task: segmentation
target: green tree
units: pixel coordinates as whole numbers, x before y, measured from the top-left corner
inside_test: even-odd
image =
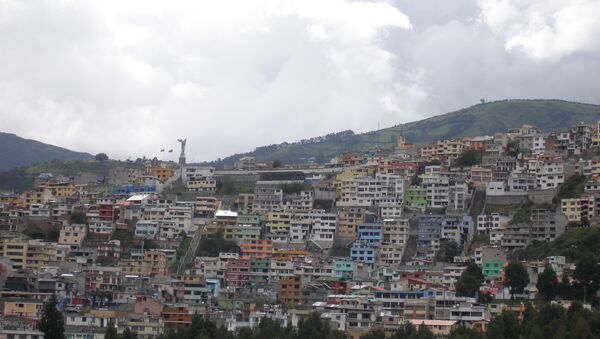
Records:
[[[514,157],[516,157],[518,156],[520,152],[519,143],[518,141],[512,141],[508,143],[505,150],[506,155]]]
[[[584,339],[591,339],[596,338],[598,337],[594,336],[592,332],[589,324],[587,320],[583,317],[578,317],[577,320],[576,324],[573,330],[572,335],[573,338]]]
[[[280,160],[274,160],[272,163],[272,167],[274,168],[278,168],[282,166],[282,164]]]
[[[451,263],[454,261],[454,257],[460,255],[461,251],[460,246],[454,241],[450,241],[445,240],[441,241],[439,250],[436,256],[436,260],[440,262],[444,262]]]
[[[518,320],[515,314],[511,312],[503,312],[492,320],[489,325],[486,335],[486,339],[519,339],[520,335],[520,328]]]
[[[523,293],[524,289],[529,283],[529,276],[525,267],[518,261],[513,260],[509,262],[509,263],[505,269],[505,283],[510,289],[511,296],[517,293]]]
[[[108,324],[107,325],[104,337],[104,339],[118,339],[117,328],[116,330],[115,324],[113,320],[109,320]]]
[[[62,314],[57,308],[57,300],[55,295],[52,295],[49,301],[45,304],[42,316],[38,324],[38,329],[44,333],[44,339],[62,339],[66,338],[64,334],[64,319]]]
[[[451,331],[450,336],[449,334],[448,339],[484,339],[484,337],[481,333],[470,328],[468,328],[464,326],[460,326],[455,329]]]
[[[296,339],[317,339],[315,338],[331,339],[344,338],[344,334],[338,331],[332,330],[329,325],[327,321],[323,320],[318,312],[311,312],[306,318],[301,320],[298,325],[298,329]]]
[[[73,224],[86,224],[87,222],[87,217],[86,212],[82,209],[74,209],[71,213],[69,218],[69,222]]]
[[[475,297],[480,287],[484,280],[484,276],[480,267],[473,262],[469,262],[466,269],[463,272],[457,281],[455,286],[457,294],[463,296]]]
[[[385,332],[384,332],[381,330],[375,330],[377,331],[370,332],[366,334],[361,336],[360,339],[385,339]]]
[[[197,256],[217,256],[221,252],[239,252],[239,248],[235,242],[236,241],[225,240],[221,231],[219,231],[210,237],[204,237],[200,240],[199,245],[197,251]]]
[[[538,280],[536,286],[540,294],[544,300],[549,301],[553,300],[557,294],[558,288],[559,283],[557,278],[556,273],[548,264],[542,273],[538,275]]]
[[[413,337],[417,335],[418,335],[416,328],[411,324],[409,323],[401,327],[393,333],[391,339],[405,339]]]
[[[573,274],[573,278],[576,280],[576,292],[579,298],[583,298],[595,295],[599,288],[600,284],[600,266],[597,261],[593,256],[589,255],[590,256],[585,256],[576,263],[576,268]]]
[[[565,271],[562,276],[560,281],[557,287],[557,293],[560,298],[568,300],[572,298],[572,293],[571,286],[568,273]]]
[[[104,153],[99,153],[95,155],[95,160],[98,161],[106,161],[110,158]]]
[[[480,151],[470,150],[466,150],[458,156],[458,158],[454,161],[453,165],[463,167],[470,167],[477,164],[480,164],[482,160],[482,152]]]
[[[123,332],[120,338],[123,339],[137,339],[138,337],[137,333],[136,331],[132,331],[128,326]]]
[[[186,330],[184,337],[187,338],[215,338],[217,331],[217,327],[215,323],[211,321],[207,320],[199,314],[195,314],[192,318],[192,322]]]

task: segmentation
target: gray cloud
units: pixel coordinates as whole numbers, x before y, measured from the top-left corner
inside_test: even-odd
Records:
[[[208,160],[251,149],[260,145],[300,139],[346,129],[366,131],[437,114],[471,105],[481,98],[554,98],[599,103],[600,85],[595,74],[600,74],[598,27],[593,14],[599,7],[592,2],[579,1],[558,6],[551,0],[546,6],[535,1],[409,1],[383,2],[285,0],[279,1],[157,2],[34,2],[0,1],[0,130],[91,153],[103,151],[120,158],[157,155],[160,148],[177,148],[176,137],[187,137],[190,160]],[[574,15],[580,15],[576,28],[564,28]],[[567,44],[569,35],[584,35]]]

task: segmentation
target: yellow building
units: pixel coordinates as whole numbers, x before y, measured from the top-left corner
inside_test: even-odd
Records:
[[[86,224],[67,224],[69,225],[64,225],[60,231],[59,239],[58,243],[62,245],[77,246],[81,246],[86,235]]]
[[[2,256],[10,261],[14,269],[38,269],[44,266],[47,266],[49,262],[54,261],[63,256],[64,248],[55,246],[52,244],[45,243],[38,240],[29,240],[18,238],[5,240],[2,245]]]
[[[118,261],[118,266],[121,270],[122,274],[127,275],[136,275],[140,276],[144,274],[144,267],[143,262],[139,260],[129,259],[122,259]]]
[[[167,272],[167,265],[166,254],[162,252],[158,251],[144,251],[144,275],[165,275]]]
[[[346,238],[351,239],[356,238],[358,225],[364,222],[365,210],[364,208],[352,207],[347,207],[340,210],[338,214],[338,221],[336,225],[336,236],[342,238]]]
[[[595,200],[594,196],[583,196],[579,198],[563,199],[561,201],[561,210],[562,214],[566,217],[568,222],[577,222],[588,221],[595,216],[595,208],[596,210]]]
[[[280,261],[290,261],[294,259],[295,258],[306,257],[308,254],[308,252],[302,250],[284,249],[280,249],[282,250],[277,250],[273,251],[272,256],[273,260]]]
[[[597,121],[596,126],[595,132],[596,132],[593,138],[592,139],[592,147],[600,147],[600,121]]]
[[[53,196],[62,198],[63,197],[70,197],[76,194],[76,190],[75,186],[73,182],[60,182],[54,183],[46,181],[47,182],[42,182],[38,184],[38,189],[42,189],[48,193],[48,194]]]
[[[3,301],[4,305],[3,312],[4,316],[9,316],[22,318],[36,320],[40,319],[44,304],[42,300],[29,300],[19,299],[17,300],[7,300]]]
[[[159,164],[161,165],[156,165],[147,167],[146,170],[147,175],[153,176],[157,178],[162,182],[164,182],[174,174],[174,169],[170,168],[163,164]]]
[[[288,232],[290,228],[290,221],[291,223],[292,214],[288,212],[280,211],[267,212],[265,225],[269,232],[274,234],[282,232]]]
[[[465,143],[461,140],[439,140],[436,144],[436,156],[450,156],[454,158],[458,157],[465,149]]]
[[[26,206],[28,206],[36,204],[43,204],[49,200],[50,199],[47,195],[47,193],[43,190],[45,189],[37,189],[33,190],[29,190],[24,192],[23,195],[23,199],[25,203]]]
[[[278,296],[280,303],[284,304],[295,305],[302,303],[302,281],[300,276],[294,276],[286,278],[278,280],[279,287]]]
[[[423,320],[417,319],[413,319],[408,321],[417,328],[424,326],[428,328],[432,332],[434,336],[438,337],[445,337],[449,336],[450,332],[457,327],[457,322],[452,320],[429,320],[427,319]]]

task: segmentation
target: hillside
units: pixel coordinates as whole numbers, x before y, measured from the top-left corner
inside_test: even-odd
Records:
[[[419,144],[426,144],[441,139],[449,139],[467,136],[489,135],[526,124],[534,125],[545,131],[563,130],[576,123],[583,122],[593,124],[600,119],[600,106],[596,105],[554,100],[507,100],[481,104],[419,121],[397,125],[393,127],[356,135],[351,131],[346,131],[296,143],[286,143],[256,148],[253,152],[233,155],[211,164],[217,166],[231,165],[238,159],[245,156],[252,156],[261,162],[269,162],[279,160],[285,163],[301,163],[307,158],[314,158],[318,162],[322,163],[344,152],[362,152],[376,147],[384,149],[393,147],[397,136],[403,134],[408,142]]]
[[[570,229],[554,241],[550,242],[535,242],[523,250],[515,252],[513,255],[514,258],[529,260],[542,260],[548,256],[559,255],[567,257],[568,260],[576,261],[587,256],[594,256],[600,254],[600,228],[594,227],[582,227]]]
[[[43,143],[33,140],[21,138],[13,134],[5,133],[0,132],[0,171],[2,171],[17,167],[21,167],[43,162],[54,160],[85,160],[93,158],[90,154],[72,151],[67,149]]]

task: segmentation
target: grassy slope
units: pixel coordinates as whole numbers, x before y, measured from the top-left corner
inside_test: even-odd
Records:
[[[431,143],[439,139],[447,139],[468,136],[489,135],[526,124],[535,125],[544,131],[563,130],[578,122],[594,123],[600,119],[600,106],[556,100],[507,100],[476,105],[468,108],[419,121],[399,125],[389,128],[355,135],[342,141],[328,141],[305,144],[291,144],[284,147],[274,147],[266,152],[250,152],[231,156],[213,164],[218,165],[230,165],[243,156],[254,156],[258,161],[269,162],[278,159],[286,163],[295,163],[302,162],[301,158],[314,157],[327,160],[332,157],[347,151],[365,151],[375,147],[384,148],[393,148],[395,137],[403,133],[408,142],[419,144]]]
[[[515,253],[515,257],[532,260],[540,260],[553,255],[559,255],[566,256],[568,260],[576,261],[586,256],[600,256],[600,228],[596,227],[590,227],[588,228],[574,228],[569,230],[553,242],[539,243],[535,243],[529,246],[524,250]]]
[[[76,152],[63,148],[39,142],[34,140],[24,139],[13,134],[3,133],[0,132],[0,171],[18,167],[28,166],[35,163],[43,162],[53,160],[84,160],[94,158],[89,154],[80,152]]]
[[[126,162],[114,160],[102,161],[102,162],[86,160],[74,161],[64,161],[54,160],[52,161],[36,164],[26,168],[24,167],[16,168],[6,171],[0,171],[0,191],[21,193],[26,190],[33,188],[34,178],[41,173],[52,173],[56,175],[73,176],[83,172],[92,173],[101,176],[107,176],[110,170],[117,167],[130,168],[143,168],[143,164],[132,162]]]

